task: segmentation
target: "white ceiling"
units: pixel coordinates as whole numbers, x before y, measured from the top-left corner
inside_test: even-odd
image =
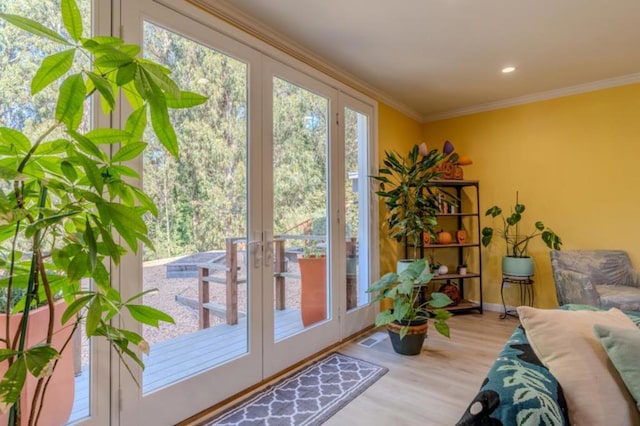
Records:
[[[640,0],[312,0],[226,0],[229,4],[379,90],[420,117],[427,119],[516,98],[609,79],[615,82],[640,81]],[[502,74],[500,70],[507,65],[517,66],[513,74]]]

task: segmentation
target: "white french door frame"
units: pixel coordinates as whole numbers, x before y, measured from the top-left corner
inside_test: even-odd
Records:
[[[263,160],[264,179],[263,194],[266,204],[263,210],[263,219],[266,235],[272,237],[266,241],[266,245],[270,250],[273,245],[272,239],[274,234],[272,201],[274,197],[273,180],[273,78],[277,77],[327,99],[328,103],[327,120],[328,124],[327,181],[327,201],[328,235],[327,266],[331,274],[327,274],[329,285],[328,290],[327,319],[314,325],[305,328],[302,332],[288,337],[278,342],[274,342],[273,273],[273,261],[265,267],[263,299],[264,314],[263,329],[264,361],[264,376],[269,377],[339,341],[340,337],[339,322],[339,293],[336,289],[335,269],[333,265],[335,258],[335,246],[337,239],[337,215],[334,208],[337,204],[338,194],[330,190],[335,184],[331,167],[336,164],[337,154],[335,143],[338,129],[335,114],[337,110],[337,90],[288,66],[263,56],[263,106],[262,110],[263,124],[262,130],[264,155]]]
[[[215,368],[185,379],[166,388],[144,395],[125,369],[115,360],[120,373],[112,375],[117,381],[112,388],[119,389],[118,399],[121,407],[117,416],[120,425],[174,424],[214,404],[253,385],[262,379],[262,342],[260,333],[262,310],[261,304],[262,294],[260,283],[260,268],[256,266],[254,250],[248,250],[247,272],[248,292],[248,353]],[[255,50],[213,31],[209,28],[150,0],[129,0],[123,6],[120,15],[125,41],[142,45],[143,25],[144,20],[164,28],[246,63],[248,68],[248,107],[250,112],[248,121],[248,189],[249,195],[247,212],[248,218],[247,235],[252,236],[261,232],[260,208],[262,201],[260,189],[250,189],[260,181],[261,170],[260,129],[260,115],[251,112],[260,110],[260,91],[251,89],[260,86],[260,55]],[[141,250],[135,255],[123,257],[120,269],[120,286],[124,299],[139,292],[142,287]],[[142,170],[142,158],[133,166],[137,170]],[[139,368],[133,371],[137,378],[143,377]],[[136,324],[136,328],[141,335],[141,327]]]
[[[310,327],[301,334],[277,343],[273,342],[273,266],[263,260],[261,267],[257,267],[252,249],[248,262],[250,290],[248,304],[249,337],[247,354],[238,360],[190,378],[168,388],[144,396],[106,344],[95,346],[96,354],[92,359],[95,382],[92,388],[91,410],[93,417],[82,424],[107,425],[174,424],[266,378],[370,325],[376,308],[374,304],[346,312],[346,288],[337,284],[344,281],[346,268],[344,252],[344,232],[337,224],[344,223],[343,190],[344,170],[338,170],[344,150],[344,131],[336,124],[346,105],[369,116],[369,169],[377,165],[377,102],[279,51],[220,20],[183,1],[173,0],[94,0],[101,15],[100,34],[120,35],[128,42],[142,44],[143,19],[177,33],[248,64],[249,151],[248,184],[249,190],[247,235],[263,242],[263,258],[268,260],[273,238],[273,211],[263,213],[273,198],[272,180],[262,178],[271,175],[272,147],[272,117],[271,96],[266,96],[268,85],[264,82],[275,75],[330,99],[328,157],[330,168],[328,221],[330,248],[329,279],[332,284],[327,321]],[[126,256],[112,274],[113,283],[126,298],[140,291],[142,285],[141,250],[137,256]],[[370,210],[369,265],[371,278],[378,276],[377,217],[376,203],[372,203]],[[114,127],[123,127],[124,123],[114,114]],[[141,160],[132,167],[142,171]],[[104,11],[110,2],[112,6],[110,13]],[[141,378],[141,370],[135,369],[134,374]],[[124,323],[131,326],[130,319],[123,318]],[[372,185],[367,185],[372,200]]]
[[[378,210],[372,207],[375,199],[374,187],[370,183],[370,175],[376,174],[377,157],[373,148],[376,144],[371,143],[376,137],[376,131],[373,123],[377,123],[376,108],[369,103],[364,102],[348,94],[340,92],[338,106],[340,126],[337,151],[343,159],[346,151],[346,124],[345,109],[348,108],[368,118],[366,128],[363,133],[366,133],[367,142],[364,147],[359,144],[358,151],[359,163],[366,163],[366,168],[358,171],[358,194],[359,216],[365,226],[358,230],[359,252],[359,264],[358,271],[367,268],[364,274],[358,274],[358,288],[361,284],[360,279],[367,276],[369,282],[379,275],[378,249],[377,238]],[[340,303],[341,327],[341,341],[360,331],[373,323],[378,309],[377,304],[367,303],[347,311],[347,293],[346,285],[338,290],[341,297]],[[344,243],[336,246],[337,253],[336,258],[339,262],[336,266],[336,273],[340,274],[337,282],[345,282],[346,270],[346,247]],[[333,188],[337,191],[340,200],[346,200],[344,181],[345,171],[345,161],[339,161],[335,175],[341,181]],[[343,226],[338,226],[338,241],[346,241],[346,208],[342,207],[337,221]],[[359,297],[365,296],[359,291]]]

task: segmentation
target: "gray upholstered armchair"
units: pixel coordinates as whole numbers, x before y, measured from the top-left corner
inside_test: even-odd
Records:
[[[629,257],[625,251],[617,250],[568,250],[564,251],[551,251],[551,261],[559,305],[570,304],[585,304],[605,308],[616,307],[622,310],[635,311],[640,311],[640,271],[633,270]]]

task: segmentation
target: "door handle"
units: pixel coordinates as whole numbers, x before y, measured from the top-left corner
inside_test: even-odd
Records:
[[[254,263],[254,267],[258,269],[261,265],[263,256],[263,242],[261,238],[262,237],[261,233],[255,233],[255,235],[258,239],[247,241],[247,248],[253,247]]]
[[[273,266],[274,247],[273,234],[271,231],[265,231],[264,234],[265,239],[264,244],[264,266],[268,268]]]

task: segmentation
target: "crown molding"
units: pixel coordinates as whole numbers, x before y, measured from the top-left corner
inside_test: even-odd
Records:
[[[394,98],[390,95],[358,78],[354,75],[336,66],[326,59],[279,33],[275,30],[245,13],[225,0],[186,0],[190,3],[230,25],[299,61],[366,95],[390,106],[420,123],[424,123],[424,115]],[[268,56],[273,56],[272,53],[258,47],[260,51]],[[238,40],[246,43],[247,40]]]
[[[494,110],[563,97],[626,85],[640,82],[640,73],[635,73],[622,76],[556,89],[488,103],[453,110],[426,116],[422,122],[431,122],[451,118]]]

